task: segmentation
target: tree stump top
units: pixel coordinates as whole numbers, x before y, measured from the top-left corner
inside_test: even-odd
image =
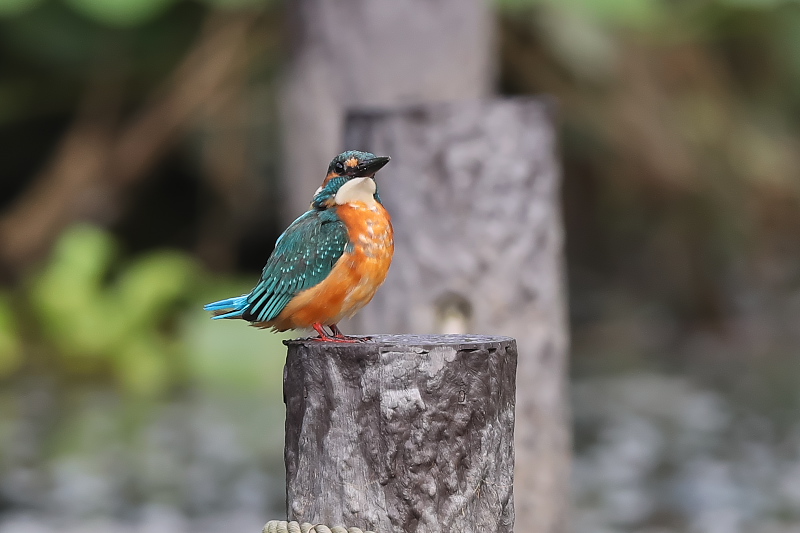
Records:
[[[343,348],[348,352],[354,353],[367,352],[374,352],[376,347],[381,348],[412,347],[425,350],[443,346],[447,346],[457,350],[464,349],[496,348],[502,345],[507,345],[516,341],[511,337],[479,335],[462,335],[450,334],[444,335],[379,334],[369,336],[367,341],[359,344],[327,343],[323,345],[332,348]],[[288,346],[316,344],[321,342],[312,337],[287,340],[283,343]]]

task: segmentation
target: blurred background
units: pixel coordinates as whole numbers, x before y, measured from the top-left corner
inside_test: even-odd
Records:
[[[250,290],[285,223],[280,92],[296,35],[289,4],[273,0],[0,0],[0,532],[258,531],[266,518],[283,516],[281,337],[231,322],[210,324],[201,304]],[[765,533],[800,532],[800,142],[800,1],[787,0],[495,0],[491,6],[495,47],[491,60],[498,94],[553,95],[559,100],[572,352],[571,380],[574,444],[572,529],[579,533],[632,532]]]

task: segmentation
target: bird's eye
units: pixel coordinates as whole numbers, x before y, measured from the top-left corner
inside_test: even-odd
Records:
[[[340,173],[344,172],[344,164],[341,162],[337,162],[335,166],[336,171]]]

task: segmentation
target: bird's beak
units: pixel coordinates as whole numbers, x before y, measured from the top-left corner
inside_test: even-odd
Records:
[[[377,157],[363,161],[357,166],[353,175],[356,177],[372,177],[379,170],[383,167],[390,161],[390,157]]]

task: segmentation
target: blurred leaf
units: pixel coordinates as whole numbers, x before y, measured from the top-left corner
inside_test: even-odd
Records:
[[[85,286],[95,286],[100,283],[103,277],[108,271],[111,261],[116,253],[116,247],[110,236],[104,232],[94,227],[81,224],[68,229],[59,240],[56,246],[54,257],[47,272],[62,283],[66,289],[73,288],[78,291],[82,290]]]
[[[787,0],[718,0],[719,4],[731,7],[742,8],[772,9],[782,4],[788,3]]]
[[[496,5],[501,9],[507,10],[524,9],[541,4],[543,0],[495,0]]]
[[[602,81],[612,74],[617,54],[615,43],[611,33],[590,19],[579,14],[558,9],[545,9],[537,18],[537,26],[554,55],[575,75],[587,81]]]
[[[152,397],[164,392],[170,383],[170,369],[167,359],[167,355],[152,338],[138,337],[124,347],[116,359],[115,371],[120,382],[127,391],[138,396]]]
[[[787,72],[789,78],[793,79],[795,85],[800,85],[800,9],[795,8],[782,10],[771,35],[772,45],[775,54],[783,64]],[[798,91],[794,90],[793,93],[796,95]]]
[[[277,0],[204,0],[205,3],[217,8],[226,9],[237,9],[257,7],[268,5],[273,3]]]
[[[115,26],[134,26],[149,21],[162,13],[173,4],[175,0],[63,0],[78,12],[103,24]]]
[[[111,276],[113,256],[116,248],[110,236],[97,228],[81,225],[66,231],[57,244],[52,259],[32,288],[32,301],[46,336],[67,360],[67,368],[83,369],[91,359],[97,369],[110,368],[128,392],[149,396],[164,390],[172,378],[171,361],[179,355],[180,349],[175,347],[174,338],[177,332],[163,331],[164,321],[176,313],[175,304],[191,293],[198,280],[197,269],[193,261],[183,254],[170,251],[154,252],[122,268],[115,278]]]
[[[18,327],[14,315],[14,309],[6,297],[0,297],[0,377],[6,377],[15,371],[19,366],[22,361],[22,349],[21,342],[18,335]]]
[[[51,68],[56,68],[57,72],[48,72],[48,76],[60,75],[63,79],[70,80],[88,75],[92,64],[96,59],[101,34],[98,27],[59,3],[47,2],[38,8],[25,13],[4,25],[2,35],[4,43],[20,60],[33,64],[42,63]],[[50,98],[55,99],[60,97],[57,90]]]
[[[661,0],[605,0],[601,1],[593,0],[570,0],[561,2],[554,2],[555,5],[568,6],[585,14],[596,20],[616,24],[639,27],[647,26],[660,21],[664,14],[664,7]]]
[[[52,259],[32,288],[31,300],[41,319],[43,328],[50,339],[65,353],[85,355],[98,355],[108,343],[110,330],[102,319],[107,316],[100,294],[100,286],[108,270],[116,248],[111,238],[98,229],[85,225],[78,225],[66,231],[56,245]]]
[[[527,9],[538,6],[544,6],[578,15],[596,23],[641,27],[656,23],[662,19],[665,12],[662,0],[554,0],[495,0],[500,9],[509,11]]]
[[[119,309],[115,312],[124,312],[128,318],[128,323],[142,325],[159,321],[166,309],[188,292],[197,279],[197,271],[194,263],[187,256],[174,252],[164,251],[151,254],[139,260],[124,271],[117,284],[118,289],[114,295],[117,300],[112,304]]]
[[[0,17],[12,17],[31,9],[41,3],[42,0],[0,0]]]
[[[756,184],[763,185],[767,184],[788,192],[796,178],[793,174],[793,170],[797,168],[796,157],[796,141],[789,135],[775,127],[771,128],[760,126],[754,120],[741,125],[729,134],[730,152],[730,158],[733,168],[740,169],[743,178]]]
[[[286,350],[282,343],[284,339],[297,337],[299,332],[289,332],[278,334],[252,327],[239,320],[225,320],[211,321],[208,313],[203,312],[199,304],[194,312],[187,314],[182,324],[182,337],[186,339],[186,354],[189,373],[194,381],[214,389],[241,391],[248,390],[267,390],[272,398],[279,403],[282,393],[282,371]],[[203,301],[209,301],[244,292],[251,287],[243,284],[216,291]]]

